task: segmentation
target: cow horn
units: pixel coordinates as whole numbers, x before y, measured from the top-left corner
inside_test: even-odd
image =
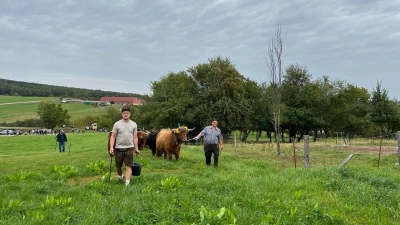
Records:
[[[191,129],[188,129],[188,132],[192,131],[196,128],[195,127]]]

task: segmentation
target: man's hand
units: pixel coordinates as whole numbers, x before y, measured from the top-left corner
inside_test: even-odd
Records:
[[[114,155],[114,149],[111,148],[109,151],[110,154],[113,155]]]
[[[135,151],[136,155],[140,155],[140,152],[137,148]]]

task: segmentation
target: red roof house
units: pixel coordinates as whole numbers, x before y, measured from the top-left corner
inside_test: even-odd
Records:
[[[120,104],[137,105],[142,105],[144,102],[144,100],[140,98],[136,97],[113,97],[103,96],[105,97],[101,97],[100,101],[108,102],[116,104]]]

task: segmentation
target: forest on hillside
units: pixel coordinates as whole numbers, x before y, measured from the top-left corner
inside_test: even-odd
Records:
[[[73,98],[77,98],[85,100],[98,100],[104,96],[127,97],[134,97],[134,96],[142,98],[143,96],[139,94],[107,91],[88,89],[70,87],[51,85],[41,84],[10,80],[0,78],[0,95],[18,96],[37,97],[50,97]]]

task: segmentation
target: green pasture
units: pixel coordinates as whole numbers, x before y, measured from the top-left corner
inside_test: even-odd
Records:
[[[12,104],[0,104],[0,123],[5,122],[9,123],[17,121],[21,121],[29,119],[35,119],[39,118],[37,114],[38,105],[41,100],[50,100],[59,101],[55,98],[46,98],[22,97],[0,96],[0,102],[2,101],[5,103],[14,103]],[[91,105],[86,105],[82,103],[63,103],[62,105],[63,109],[67,109],[70,116],[72,120],[78,116],[86,115],[101,112],[102,108],[96,108]],[[35,102],[29,102],[33,100]]]
[[[281,156],[276,156],[275,145],[267,143],[260,144],[229,141],[222,152],[218,168],[205,166],[202,146],[182,145],[180,162],[154,158],[146,147],[134,161],[142,163],[142,172],[140,176],[131,178],[131,186],[127,187],[118,181],[114,167],[109,181],[110,158],[107,153],[107,133],[87,133],[85,134],[68,134],[67,152],[59,153],[53,135],[0,136],[0,224],[247,224],[397,224],[400,219],[400,167],[395,165],[398,159],[395,140],[384,142],[385,154],[381,155],[380,168],[377,167],[379,147],[370,143],[360,144],[353,146],[344,146],[331,139],[320,140],[316,143],[310,142],[310,166],[306,170],[303,165],[304,143],[289,144],[283,142]],[[354,157],[342,168],[337,167],[350,153]],[[297,169],[294,168],[294,148],[297,156]]]
[[[51,101],[55,100],[59,100],[59,98],[55,97],[32,97],[14,96],[10,96],[0,95],[0,104],[8,103],[23,102],[40,101],[47,100]]]

